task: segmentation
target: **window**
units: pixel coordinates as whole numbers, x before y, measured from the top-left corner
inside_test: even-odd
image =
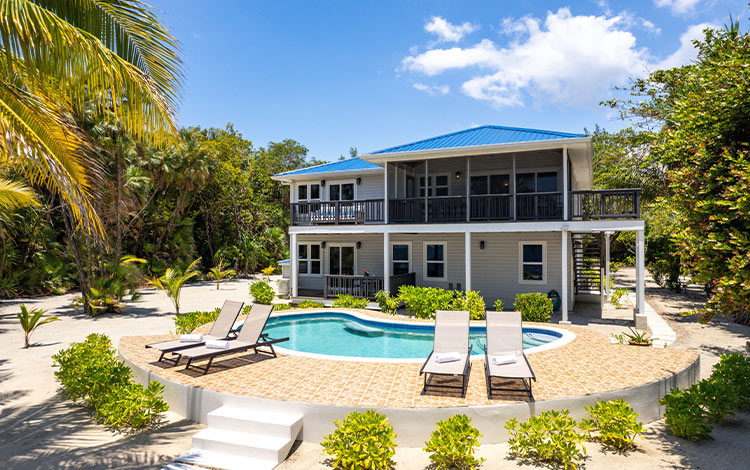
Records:
[[[423,277],[427,280],[446,280],[447,276],[446,269],[446,260],[447,242],[424,242],[424,272]]]
[[[311,200],[315,200],[320,199],[320,185],[318,184],[310,184],[310,198]]]
[[[391,242],[392,258],[392,270],[391,275],[405,274],[411,272],[411,242]]]
[[[321,275],[321,258],[320,254],[321,252],[319,244],[298,244],[298,273],[301,275],[310,275],[317,276]]]
[[[334,275],[354,275],[356,268],[356,254],[354,245],[329,245],[329,274]]]
[[[298,200],[301,201],[307,200],[308,190],[308,186],[306,185],[302,185],[298,186]]]
[[[449,174],[438,174],[427,177],[428,197],[437,196],[449,196],[450,192],[449,185]],[[419,179],[419,197],[425,197],[425,177],[421,176]]]
[[[524,284],[547,284],[546,267],[546,242],[519,242],[519,283]]]
[[[558,188],[557,176],[557,172],[540,172],[536,173],[518,173],[516,176],[516,189],[517,193],[550,192],[557,192]]]
[[[500,194],[509,194],[510,190],[509,183],[509,175],[505,174],[498,174],[494,175],[477,175],[471,176],[470,187],[470,194],[473,195]]]
[[[319,183],[314,183],[310,184],[298,184],[298,201],[316,200],[320,200],[320,187]]]
[[[355,200],[355,183],[337,183],[335,184],[329,184],[329,201],[350,200]]]

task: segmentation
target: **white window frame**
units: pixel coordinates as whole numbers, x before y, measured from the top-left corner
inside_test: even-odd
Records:
[[[428,187],[427,197],[451,197],[451,182],[450,178],[451,174],[450,172],[437,172],[428,174],[428,177],[426,183]],[[447,184],[438,186],[436,184],[436,178],[440,176],[447,176]],[[448,195],[444,196],[435,196],[437,187],[448,189]],[[424,178],[424,174],[419,174],[421,175],[417,175],[417,194],[419,195],[423,187],[420,183],[421,179]],[[429,195],[429,189],[432,189],[433,195]],[[425,197],[421,195],[417,197]],[[431,180],[432,184],[429,184]]]
[[[321,201],[321,192],[323,189],[319,182],[309,182],[307,183],[297,183],[294,190],[295,192],[295,196],[296,202],[302,202]],[[311,198],[311,185],[315,185],[319,186],[319,198]],[[306,186],[307,188],[307,199],[299,199],[299,187]]]
[[[392,277],[394,274],[393,263],[398,262],[403,263],[403,260],[393,260],[393,245],[408,245],[408,258],[406,261],[408,264],[408,272],[412,272],[412,261],[413,257],[412,246],[412,241],[391,241],[390,246],[390,261],[391,267],[390,272]]]
[[[518,267],[519,271],[519,284],[543,285],[547,285],[548,281],[547,272],[547,241],[519,241],[519,263]],[[542,245],[542,263],[532,262],[524,263],[523,256],[523,249],[525,245]],[[523,279],[523,264],[542,264],[542,280],[527,280]]]
[[[353,248],[354,258],[353,275],[357,275],[358,271],[358,250],[355,243],[327,243],[325,248],[326,252],[325,256],[326,258],[325,270],[326,274],[333,275],[330,271],[330,258],[329,254],[332,247],[349,247]]]
[[[298,275],[302,277],[322,277],[324,269],[324,265],[323,261],[324,257],[323,251],[325,249],[321,246],[322,242],[298,242],[297,245],[297,263],[299,264],[300,261],[305,261],[308,265],[307,273],[299,273],[299,266],[297,266]],[[311,245],[319,245],[319,258],[311,258]],[[320,262],[320,272],[316,274],[317,273],[311,273],[311,266],[313,261],[317,261]],[[299,257],[299,246],[303,245],[307,246],[307,257],[303,259]]]
[[[423,268],[422,277],[424,281],[447,281],[448,268],[447,241],[423,241]],[[443,277],[429,277],[427,274],[428,270],[427,269],[428,260],[427,259],[427,245],[443,245],[443,256],[444,258],[442,262],[444,264]],[[438,261],[430,261],[429,262],[435,263]]]
[[[347,184],[352,184],[354,189],[354,201],[358,200],[358,194],[356,180],[343,180],[339,181],[335,180],[333,181],[326,181],[325,196],[325,201],[332,202],[334,201],[330,199],[330,186],[335,185],[339,185],[339,186]],[[338,202],[345,201],[340,199],[339,199]],[[341,189],[338,190],[341,191]]]

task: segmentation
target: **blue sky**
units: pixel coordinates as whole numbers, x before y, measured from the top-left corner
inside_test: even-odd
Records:
[[[332,161],[355,146],[363,153],[477,125],[492,124],[576,132],[599,125],[614,130],[624,126],[598,102],[611,96],[613,87],[657,68],[687,63],[695,56],[690,42],[705,25],[724,25],[731,14],[747,22],[748,12],[744,1],[703,0],[583,1],[564,3],[533,1],[326,1],[217,1],[208,3],[196,0],[152,0],[183,45],[186,80],[179,121],[183,126],[224,127],[229,121],[258,147],[290,137],[309,147],[311,156]]]

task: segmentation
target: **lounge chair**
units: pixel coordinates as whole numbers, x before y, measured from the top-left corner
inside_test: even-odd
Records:
[[[228,338],[232,330],[234,324],[243,307],[244,303],[234,301],[226,300],[217,318],[208,334],[204,336],[204,340],[197,342],[184,342],[179,339],[156,343],[148,344],[144,347],[161,350],[161,354],[158,361],[164,361],[173,365],[177,365],[180,359],[178,354],[177,357],[164,357],[168,353],[174,353],[180,350],[191,348],[205,344],[205,340],[220,340]]]
[[[488,399],[492,399],[493,391],[526,392],[533,401],[531,380],[536,381],[535,375],[523,351],[522,326],[522,317],[520,312],[491,312],[487,311],[486,323],[485,369]],[[525,389],[492,387],[492,377],[515,379],[521,379]]]
[[[470,315],[469,311],[437,311],[436,314],[433,350],[420,370],[420,375],[424,375],[424,385],[422,394],[426,393],[428,387],[460,390],[462,397],[465,396],[470,372],[470,357],[472,348],[469,343]],[[431,384],[429,375],[454,376],[462,376],[462,382],[461,386],[442,384]],[[451,356],[457,359],[449,362],[439,362]]]
[[[224,349],[218,349],[210,348],[205,345],[183,350],[176,353],[189,359],[184,370],[188,370],[192,367],[201,371],[205,375],[208,371],[214,358],[222,355],[240,352],[250,349],[254,349],[257,355],[259,347],[269,347],[269,351],[260,350],[277,358],[273,345],[290,339],[289,338],[273,339],[262,333],[273,309],[271,305],[254,304],[250,312],[247,316],[236,339],[228,340],[228,347]],[[199,360],[208,358],[208,362],[204,367],[194,366],[193,361]]]

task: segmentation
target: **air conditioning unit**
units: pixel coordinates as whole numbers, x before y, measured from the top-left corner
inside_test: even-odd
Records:
[[[290,281],[289,279],[280,279],[278,282],[278,287],[279,295],[282,296],[288,296],[290,291],[289,287]]]

